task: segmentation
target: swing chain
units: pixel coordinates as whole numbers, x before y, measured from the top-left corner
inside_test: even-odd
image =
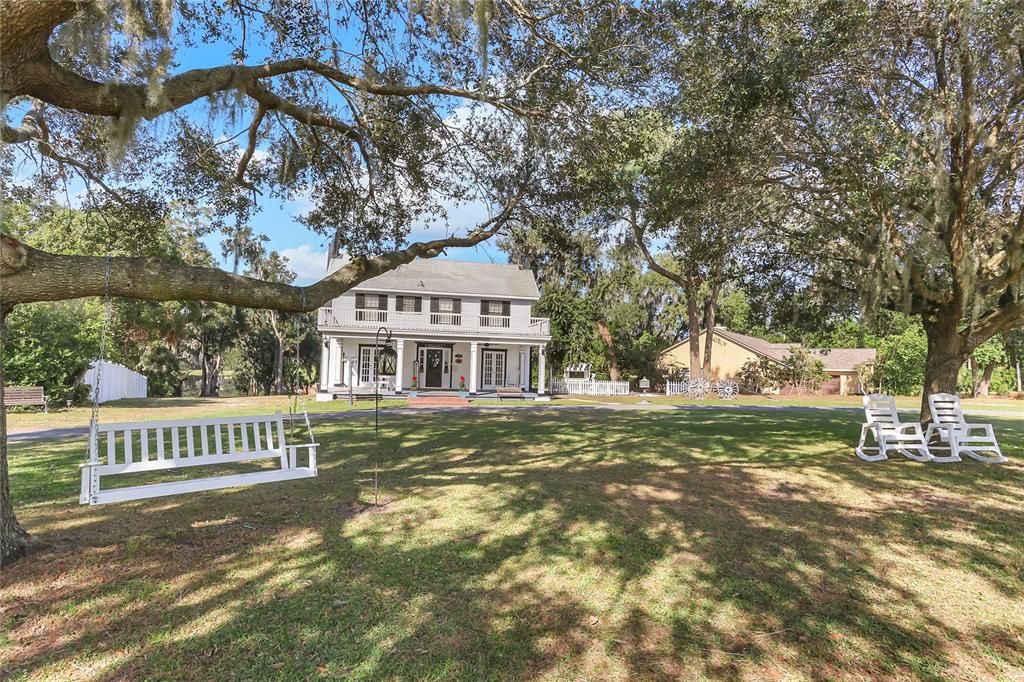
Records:
[[[111,310],[109,290],[110,276],[110,264],[111,258],[109,254],[105,257],[104,275],[103,316],[101,325],[98,358],[96,363],[93,390],[92,410],[90,421],[90,441],[89,446],[91,460],[95,455],[95,435],[99,420],[99,394],[101,383],[102,370],[105,359],[106,336],[111,317]]]

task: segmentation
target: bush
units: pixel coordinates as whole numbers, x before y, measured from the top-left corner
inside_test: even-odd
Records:
[[[39,303],[16,306],[8,318],[8,338],[5,350],[5,372],[7,385],[32,386],[43,386],[48,397],[59,402],[76,398],[73,394],[77,380],[88,367],[91,360],[98,355],[101,309],[96,301],[77,300],[57,303]]]
[[[927,340],[922,326],[918,324],[909,327],[900,334],[884,338],[879,345],[879,361],[877,371],[877,381],[882,391],[898,395],[919,395],[923,387],[927,352]]]

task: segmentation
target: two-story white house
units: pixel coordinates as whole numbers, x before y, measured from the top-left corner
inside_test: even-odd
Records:
[[[322,337],[322,353],[318,400],[372,391],[376,358],[375,333],[383,326],[392,332],[391,343],[398,356],[397,376],[383,382],[383,392],[407,393],[414,381],[419,392],[459,390],[461,378],[470,394],[485,394],[501,387],[515,387],[545,395],[546,345],[550,340],[549,320],[532,315],[532,304],[540,297],[533,273],[517,266],[435,259],[419,259],[356,286],[319,310],[318,327]],[[532,364],[537,362],[537,385],[531,386]],[[335,270],[342,262],[332,259],[328,270]]]

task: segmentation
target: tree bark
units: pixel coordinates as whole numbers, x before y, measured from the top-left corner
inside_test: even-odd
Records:
[[[716,320],[717,306],[718,300],[723,285],[719,282],[713,285],[709,298],[705,306],[705,318],[706,332],[705,345],[703,357],[703,374],[710,379],[712,375],[712,359],[714,332]]]
[[[522,192],[510,201],[499,215],[480,225],[467,236],[414,243],[408,247],[369,258],[358,258],[318,282],[305,287],[265,281],[230,273],[216,268],[193,266],[173,260],[147,257],[109,257],[109,284],[106,275],[108,258],[54,254],[33,248],[8,235],[0,235],[0,299],[8,305],[29,302],[64,300],[106,294],[144,300],[195,300],[220,302],[244,307],[270,309],[291,312],[310,312],[362,282],[418,258],[432,258],[450,247],[474,246],[495,235],[510,219],[514,208],[522,198]]]
[[[203,371],[204,383],[202,395],[205,397],[219,397],[220,379],[221,353],[208,354],[204,349],[203,358]]]
[[[959,370],[968,357],[969,351],[963,337],[958,331],[959,316],[948,313],[938,316],[930,316],[926,314],[922,319],[927,337],[928,346],[921,406],[921,419],[923,423],[930,419],[930,411],[927,398],[933,393],[957,393],[957,381]]]
[[[4,359],[7,331],[6,316],[11,308],[6,306],[0,310],[0,568],[25,553],[30,543],[30,536],[22,527],[15,516],[9,483],[8,466],[8,445],[6,411],[4,399]]]
[[[208,392],[208,384],[207,361],[205,347],[201,345],[199,356],[201,371],[200,394],[201,398],[207,396]]]
[[[690,376],[694,378],[703,376],[700,349],[700,316],[696,298],[696,287],[691,282],[684,292],[687,298],[687,311],[689,342],[689,356]]]
[[[979,371],[977,361],[973,357],[968,358],[968,362],[971,378],[971,396],[974,398],[978,397],[980,388],[979,381]]]
[[[992,376],[997,365],[996,363],[991,363],[986,366],[983,372],[977,388],[976,397],[985,397],[989,396]]]
[[[284,371],[284,340],[280,337],[275,335],[274,383],[273,384],[273,393],[277,395],[281,395],[285,393]]]
[[[613,336],[603,319],[597,319],[596,324],[598,334],[605,347],[609,363],[609,376],[612,381],[618,381],[621,375],[617,360],[616,350]]]

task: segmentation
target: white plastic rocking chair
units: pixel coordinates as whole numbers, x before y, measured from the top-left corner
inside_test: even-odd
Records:
[[[895,451],[912,460],[922,462],[932,461],[934,458],[928,447],[927,440],[919,423],[900,423],[893,396],[878,394],[864,395],[863,401],[866,421],[862,426],[859,444],[855,450],[857,456],[866,461],[878,461],[888,459],[888,452]],[[874,437],[876,445],[872,446],[868,445],[869,435]]]
[[[933,435],[937,434],[940,442],[946,445],[932,446],[937,449],[948,449],[951,455],[934,458],[939,462],[962,462],[960,455],[963,454],[985,463],[1003,463],[1008,461],[1001,451],[995,437],[992,425],[984,423],[968,423],[965,418],[959,396],[947,393],[930,394],[928,401],[932,419],[927,428],[926,437],[930,442]]]

